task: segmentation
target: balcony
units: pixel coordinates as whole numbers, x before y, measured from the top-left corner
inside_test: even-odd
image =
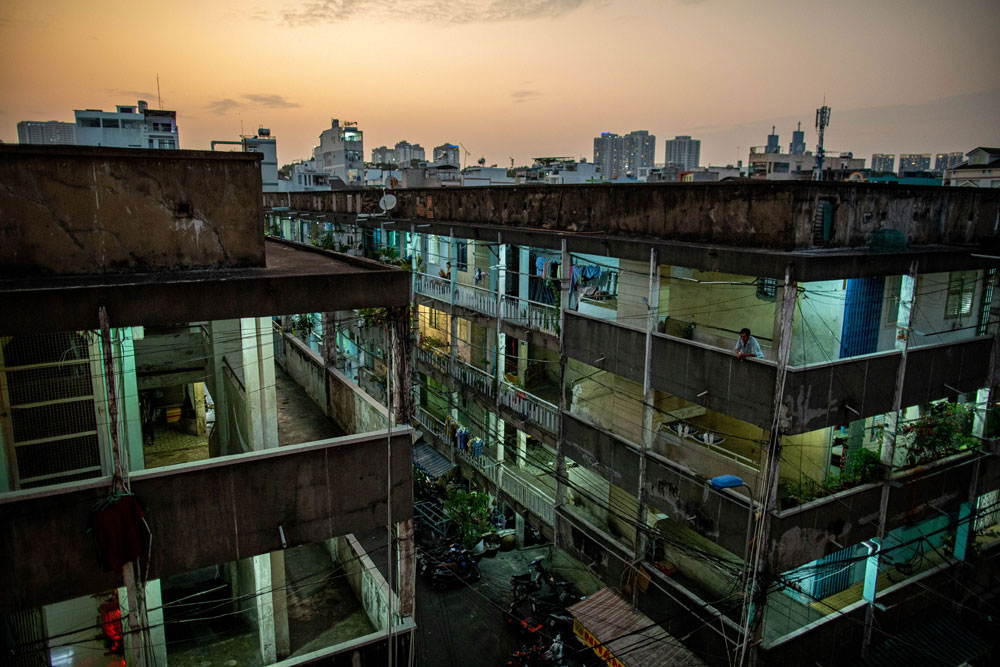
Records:
[[[559,411],[558,407],[518,388],[504,381],[500,381],[499,403],[519,415],[523,421],[534,425],[550,433],[557,434],[559,423]]]
[[[559,336],[559,322],[560,316],[559,309],[553,306],[508,295],[504,295],[501,304],[503,320],[554,336]]]

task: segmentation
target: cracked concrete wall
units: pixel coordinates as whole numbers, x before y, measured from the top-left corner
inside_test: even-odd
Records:
[[[14,276],[129,273],[171,270],[264,266],[262,189],[258,154],[116,149],[94,147],[0,146],[0,275]]]
[[[663,238],[681,241],[786,250],[820,247],[864,247],[878,230],[901,231],[910,245],[979,243],[994,238],[1000,207],[1000,192],[969,188],[922,187],[859,183],[763,182],[736,181],[710,184],[658,184],[490,187],[395,190],[398,202],[391,215],[396,219],[427,220],[499,225],[524,229]],[[382,190],[374,191],[267,195],[267,206],[286,206],[298,210],[344,213],[378,213]],[[829,242],[815,240],[814,227],[820,205],[832,205],[833,223]]]

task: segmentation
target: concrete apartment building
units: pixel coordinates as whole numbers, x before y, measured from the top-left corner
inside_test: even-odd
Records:
[[[432,151],[433,162],[452,165],[457,167],[461,165],[460,152],[460,147],[454,144],[444,143],[444,144],[434,147]]]
[[[613,180],[625,177],[644,181],[654,167],[655,159],[655,136],[644,130],[640,130],[621,136],[615,133],[605,132],[594,138],[594,157],[593,162],[600,170],[605,179]]]
[[[991,257],[1000,192],[845,183],[736,183],[399,190],[391,222],[379,216],[378,193],[264,197],[283,234],[304,239],[330,228],[372,257],[388,245],[413,265],[415,426],[441,458],[513,514],[519,534],[532,525],[712,665],[740,664],[755,654],[762,664],[854,664],[863,653],[882,664],[914,645],[918,664],[936,638],[959,659],[970,659],[993,637],[978,623],[996,601],[1000,474],[992,414],[998,349],[996,259]],[[341,325],[325,338],[337,367],[381,401],[385,336],[341,312]],[[737,358],[733,347],[745,326],[759,343],[763,358]],[[454,425],[466,429],[472,443],[453,435]]]
[[[75,145],[75,124],[57,121],[22,121],[17,124],[18,140],[20,144],[67,145]]]
[[[931,154],[905,154],[901,153],[899,156],[899,170],[898,174],[902,176],[907,173],[931,171]]]
[[[379,147],[372,150],[372,162],[376,164],[388,164],[403,167],[409,167],[414,159],[419,162],[426,160],[425,149],[418,144],[411,144],[405,140],[396,143],[393,149],[383,146]]]
[[[240,664],[296,664],[322,659],[357,664],[383,664],[394,645],[397,664],[410,664],[413,605],[411,434],[408,428],[390,430],[388,413],[373,405],[290,332],[319,329],[320,323],[289,320],[286,314],[379,306],[406,313],[409,275],[384,265],[274,239],[265,240],[259,154],[237,152],[159,151],[77,147],[1,146],[0,151],[0,234],[7,240],[0,248],[0,444],[0,640],[6,665],[95,664],[95,656],[117,655],[133,665],[191,664],[191,660],[235,660]],[[286,405],[313,405],[291,419]],[[301,622],[303,604],[315,622]],[[386,549],[388,530],[397,548]]]
[[[682,171],[689,171],[700,167],[700,140],[692,139],[690,135],[677,135],[674,139],[666,140],[664,166],[675,165]]]
[[[318,167],[329,175],[338,178],[350,187],[360,187],[364,185],[364,162],[363,131],[359,130],[356,122],[346,122],[341,126],[339,119],[333,118],[331,122],[331,127],[320,134],[320,144],[313,149],[313,157]]]
[[[871,162],[871,171],[874,173],[895,173],[895,154],[886,154],[876,153],[872,155]]]
[[[127,105],[118,105],[113,113],[95,109],[75,110],[75,144],[80,145],[125,148],[180,149],[176,111],[170,110],[151,109],[146,101],[140,99],[135,106]]]
[[[956,167],[966,160],[965,154],[960,151],[956,152],[944,153],[939,153],[935,155],[934,168],[934,172],[942,177],[946,170]]]

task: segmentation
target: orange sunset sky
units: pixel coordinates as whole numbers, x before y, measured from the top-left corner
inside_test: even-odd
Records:
[[[307,157],[331,117],[358,122],[365,135],[366,160],[374,147],[404,139],[430,148],[447,141],[466,145],[473,161],[484,155],[488,164],[528,164],[533,156],[558,155],[592,158],[594,135],[645,128],[657,136],[656,161],[663,161],[663,140],[683,133],[702,139],[702,164],[724,164],[747,159],[748,146],[763,144],[773,123],[786,150],[796,121],[801,119],[810,149],[815,146],[814,114],[825,98],[833,110],[826,146],[869,158],[872,152],[942,152],[1000,145],[1000,0],[753,0],[302,0],[295,2],[176,0],[152,3],[3,0],[0,19],[0,140],[15,143],[18,120],[73,120],[73,108],[112,108],[144,98],[157,107],[157,73],[164,108],[177,110],[181,148],[208,149],[211,139],[232,139],[263,124],[277,137],[279,163]]]

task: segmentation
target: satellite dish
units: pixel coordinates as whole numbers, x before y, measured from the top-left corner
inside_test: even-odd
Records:
[[[383,212],[387,212],[395,207],[397,202],[397,198],[391,194],[387,194],[382,196],[379,202],[379,207]]]

